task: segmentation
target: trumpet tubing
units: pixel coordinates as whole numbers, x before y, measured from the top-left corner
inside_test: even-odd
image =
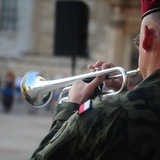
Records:
[[[66,86],[71,84],[75,81],[78,80],[82,80],[86,78],[96,77],[97,76],[104,75],[108,75],[111,73],[115,72],[119,72],[120,74],[112,76],[108,76],[107,79],[113,79],[117,78],[122,77],[123,82],[121,88],[116,92],[107,94],[119,94],[123,89],[126,85],[127,80],[127,76],[130,75],[138,74],[140,73],[139,69],[126,72],[125,71],[122,67],[113,67],[115,68],[111,68],[94,72],[84,74],[66,78],[64,78],[56,80],[50,80],[48,81],[44,74],[38,71],[31,71],[26,74],[23,78],[21,84],[21,90],[22,94],[26,101],[34,107],[36,108],[40,108],[45,106],[50,100],[52,97],[52,91]]]

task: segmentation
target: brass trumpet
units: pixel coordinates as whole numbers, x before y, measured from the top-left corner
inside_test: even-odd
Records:
[[[122,83],[121,88],[117,91],[112,93],[108,93],[107,95],[118,94],[123,90],[127,83],[127,77],[130,75],[140,74],[140,70],[138,69],[127,72],[121,67],[114,67],[112,68],[111,68],[94,72],[84,74],[66,78],[64,78],[56,80],[51,80],[47,81],[47,79],[44,75],[44,74],[38,71],[31,71],[25,74],[25,75],[22,80],[21,85],[21,92],[26,101],[34,107],[36,108],[40,108],[43,107],[48,104],[52,97],[52,91],[57,89],[63,87],[70,85],[75,81],[78,80],[82,80],[86,78],[94,77],[102,75],[108,75],[111,73],[118,72],[119,74],[112,76],[107,76],[107,79],[111,79],[122,78]]]

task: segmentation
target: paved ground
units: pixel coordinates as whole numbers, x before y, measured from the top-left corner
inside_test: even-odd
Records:
[[[37,112],[29,112],[29,111],[26,106],[26,103],[23,102],[19,103],[14,103],[13,110],[9,113],[4,113],[2,108],[1,101],[0,103],[0,160],[28,160],[42,139],[47,133],[50,127],[52,120],[52,113],[51,109],[50,111],[45,108],[39,109],[35,111]]]

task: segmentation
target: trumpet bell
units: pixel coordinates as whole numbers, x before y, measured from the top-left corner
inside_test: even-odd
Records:
[[[48,81],[47,80],[47,79],[44,75],[44,74],[38,71],[29,71],[23,78],[21,84],[21,92],[24,98],[30,104],[36,108],[41,108],[48,104],[49,101],[51,100],[53,93],[52,91],[48,92],[49,91],[42,90],[44,82]]]

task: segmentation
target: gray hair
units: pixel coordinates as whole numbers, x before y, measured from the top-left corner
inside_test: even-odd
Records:
[[[158,12],[151,13],[150,16],[151,20],[154,21],[155,25],[156,23],[157,28],[159,28],[160,30],[160,11],[156,11]]]

